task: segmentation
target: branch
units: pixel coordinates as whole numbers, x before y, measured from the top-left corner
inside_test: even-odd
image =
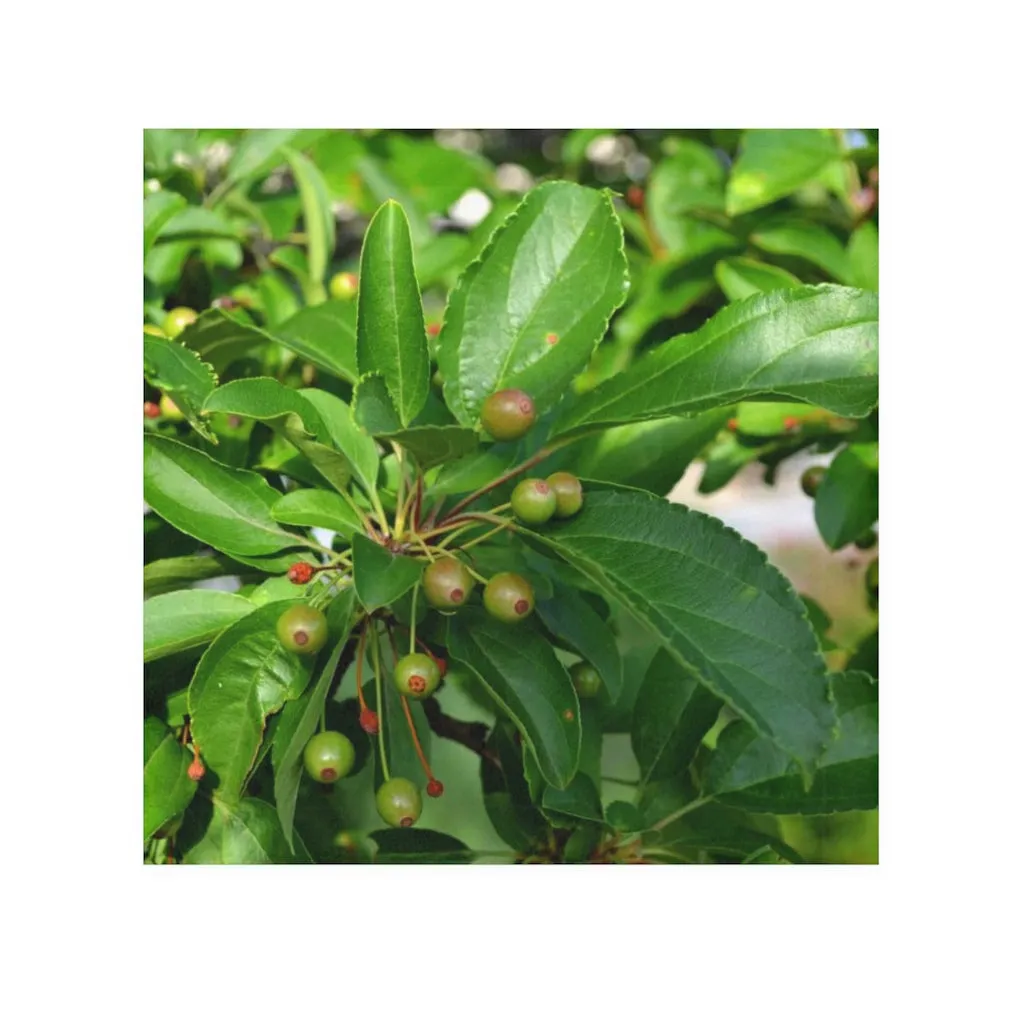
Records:
[[[451,740],[464,746],[500,769],[500,761],[495,751],[486,746],[486,740],[489,730],[484,723],[466,722],[451,717],[444,713],[435,697],[430,697],[422,703],[426,718],[431,729],[438,737]]]

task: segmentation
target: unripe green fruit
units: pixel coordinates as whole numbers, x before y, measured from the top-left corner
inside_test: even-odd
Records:
[[[147,334],[159,337],[166,337],[164,330],[160,327],[154,324],[145,323],[143,329],[144,334]]]
[[[863,534],[854,541],[855,546],[861,550],[869,550],[875,547],[878,541],[878,535],[874,529],[870,529]]]
[[[348,775],[354,766],[356,755],[354,746],[347,736],[335,731],[324,731],[313,736],[306,745],[303,752],[304,765],[308,774],[318,782],[331,783]]]
[[[511,495],[511,504],[513,512],[522,522],[532,525],[539,525],[549,520],[555,512],[557,501],[555,493],[545,480],[530,478],[522,481],[516,486]]]
[[[168,312],[163,324],[164,331],[169,338],[176,338],[185,328],[196,320],[198,315],[195,310],[188,307],[178,307]]]
[[[423,588],[429,605],[441,610],[452,610],[462,606],[467,600],[476,583],[464,564],[454,557],[442,557],[432,563],[428,564],[423,573]]]
[[[485,401],[481,409],[481,422],[487,433],[497,441],[512,441],[523,437],[533,425],[536,419],[536,411],[532,398],[520,389],[506,389],[491,394]]]
[[[800,483],[803,491],[809,497],[814,497],[821,483],[827,472],[827,468],[823,466],[812,466],[805,470],[801,477]]]
[[[486,610],[494,617],[506,623],[519,622],[531,614],[534,608],[534,592],[528,581],[518,574],[511,572],[501,572],[491,578],[484,589],[483,600]]]
[[[289,651],[300,654],[315,654],[323,647],[327,639],[328,629],[326,618],[322,612],[306,604],[298,604],[284,611],[277,621],[276,628],[277,637],[284,648]]]
[[[436,662],[426,654],[411,653],[398,660],[393,670],[393,680],[398,690],[406,696],[418,700],[424,699],[432,694],[438,687],[441,676]]]
[[[560,519],[571,517],[579,511],[583,503],[583,492],[582,485],[578,477],[568,472],[560,471],[550,475],[546,482],[555,494],[556,504],[555,517]]]
[[[329,290],[332,297],[339,300],[348,301],[356,296],[358,289],[358,278],[356,274],[349,272],[339,272],[332,277],[329,283]]]
[[[185,419],[184,415],[177,406],[167,395],[163,395],[160,400],[159,406],[160,412],[164,417],[170,421],[179,422]]]
[[[586,662],[579,662],[571,667],[570,676],[576,690],[580,697],[589,698],[595,697],[601,689],[602,683],[601,677],[593,666]]]
[[[382,784],[376,795],[376,806],[381,818],[388,824],[394,827],[410,827],[419,819],[422,809],[422,799],[419,789],[409,779],[394,777]]]

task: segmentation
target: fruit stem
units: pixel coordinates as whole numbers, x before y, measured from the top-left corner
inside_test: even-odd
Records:
[[[506,522],[466,543],[460,545],[460,550],[464,551],[476,545],[485,541],[499,533],[511,527],[511,522]],[[438,546],[443,548],[450,542],[455,535],[446,539]]]
[[[441,521],[440,525],[450,522],[452,518],[479,498],[490,491],[543,461],[557,449],[568,441],[564,441],[559,444],[554,444],[543,448],[532,456],[456,503]]]
[[[406,467],[401,446],[393,443],[393,448],[399,468],[399,479],[396,497],[395,537],[399,537],[403,535],[407,509],[406,504],[406,492],[407,486]]]
[[[356,659],[356,684],[358,700],[361,712],[367,710],[367,704],[364,697],[363,687],[364,654],[368,628],[370,625],[370,619],[365,620],[362,628],[357,646]]]
[[[374,664],[377,711],[378,717],[382,720],[383,712],[383,698],[380,665],[380,658],[379,637],[375,628],[372,635],[372,653]],[[382,771],[385,781],[390,781],[391,776],[388,765],[382,726],[378,731],[378,744]]]
[[[414,585],[411,603],[410,638],[410,654],[415,653],[416,635],[416,610],[419,585],[419,581]]]
[[[423,751],[413,719],[408,700],[405,695],[401,695],[401,701],[405,715],[410,731],[416,752],[427,778],[428,782],[434,782],[434,776],[432,772],[428,761]]]
[[[489,579],[476,572],[472,567],[467,564],[463,563],[466,571],[478,581],[486,585],[489,581]]]

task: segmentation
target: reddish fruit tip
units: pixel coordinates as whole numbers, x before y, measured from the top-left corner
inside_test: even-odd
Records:
[[[533,402],[529,398],[524,396],[524,397],[520,399],[518,404],[521,412],[525,414],[529,414],[533,412]]]
[[[306,645],[309,639],[308,633],[300,629],[293,634],[293,638],[296,644],[300,646]]]
[[[299,585],[308,583],[312,577],[313,573],[313,567],[309,563],[303,562],[297,562],[290,567],[287,574],[288,579],[293,583]]]
[[[520,599],[516,601],[514,608],[517,614],[522,615],[528,611],[529,607],[529,603],[524,599]]]
[[[414,818],[407,816],[401,819],[399,823],[401,827],[411,827],[414,823]]]
[[[460,588],[454,588],[450,593],[450,600],[454,602],[459,602],[463,600],[464,596],[464,591]]]
[[[321,771],[321,779],[326,782],[334,781],[337,777],[337,772],[331,768],[326,768]]]
[[[160,416],[160,410],[158,405],[153,402],[144,402],[144,413],[147,418],[156,418]]]
[[[422,676],[415,674],[409,677],[408,684],[410,690],[415,693],[422,693],[426,687],[426,681]]]
[[[366,732],[374,735],[378,733],[379,729],[379,720],[376,712],[369,708],[365,708],[360,712],[359,723],[362,729]]]
[[[444,790],[443,784],[435,778],[430,780],[427,785],[426,790],[427,795],[431,797],[439,797],[443,794]]]

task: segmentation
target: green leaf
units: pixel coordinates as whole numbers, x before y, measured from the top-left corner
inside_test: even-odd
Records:
[[[486,742],[486,748],[496,754],[496,761],[486,757],[481,757],[481,779],[485,808],[498,835],[514,850],[528,850],[543,840],[549,830],[547,822],[532,802],[529,787],[525,777],[522,750],[515,740],[516,730],[510,722],[502,718],[496,722]]]
[[[556,403],[588,361],[607,328],[610,317],[626,297],[627,279],[621,226],[614,213],[609,195],[567,182],[550,182],[532,190],[493,236],[481,257],[467,268],[450,297],[438,343],[438,356],[447,404],[460,423],[474,428],[483,402],[494,390],[520,387],[533,397],[539,415]]]
[[[815,178],[830,164],[843,156],[843,149],[837,133],[827,129],[752,129],[744,134],[740,154],[733,166],[726,190],[726,210],[730,217],[759,208],[792,193]]]
[[[811,771],[831,735],[835,715],[828,699],[824,664],[801,602],[783,576],[767,562],[762,552],[714,518],[641,492],[611,489],[588,492],[582,511],[571,519],[549,524],[533,534],[623,604],[654,630],[680,664],[698,674],[705,686]]]
[[[682,478],[688,466],[718,434],[729,418],[729,409],[710,411],[690,418],[674,417],[613,427],[585,440],[576,450],[573,471],[581,477],[647,490],[660,495],[666,495]]]
[[[607,381],[569,408],[556,421],[551,435],[561,436],[605,426],[697,412],[751,398],[772,396],[811,402],[843,416],[865,416],[877,402],[877,295],[830,284],[756,295],[722,309],[694,334],[677,336],[635,362],[629,369]]]
[[[725,486],[748,464],[755,461],[766,448],[741,444],[733,434],[728,434],[712,446],[707,453],[704,471],[697,491],[702,494],[711,494]]]
[[[758,735],[744,722],[733,722],[721,733],[708,766],[703,793],[723,803],[757,813],[786,814],[827,814],[843,811],[872,809],[878,807],[878,685],[865,673],[849,672],[831,677],[839,724],[839,735],[828,744],[810,789],[805,790],[799,767],[775,746]]]
[[[361,529],[360,520],[349,504],[336,493],[317,489],[299,489],[284,495],[272,507],[271,514],[276,521],[296,526],[325,528],[334,531],[346,539],[351,539],[352,535]]]
[[[299,191],[307,240],[307,253],[311,286],[307,298],[310,304],[321,302],[327,297],[322,284],[329,262],[335,247],[335,221],[328,190],[320,171],[306,156],[285,146],[281,151],[291,168]]]
[[[422,470],[452,461],[476,450],[479,446],[479,438],[475,432],[464,427],[449,424],[417,426],[377,435],[400,445],[413,455]]]
[[[144,346],[143,361],[145,378],[151,385],[170,397],[198,433],[216,445],[218,441],[200,415],[206,399],[217,386],[217,377],[212,368],[203,362],[195,352],[177,341],[144,333]]]
[[[144,662],[208,644],[227,627],[253,610],[250,601],[233,593],[208,589],[189,589],[157,596],[145,601],[143,607]]]
[[[367,495],[372,497],[375,493],[380,464],[380,457],[376,443],[355,422],[351,408],[340,398],[324,390],[309,388],[299,392],[318,412],[331,442],[347,459],[355,478]]]
[[[229,801],[240,797],[260,747],[266,717],[281,708],[286,700],[297,698],[307,686],[313,661],[283,649],[277,638],[275,628],[278,617],[296,601],[280,601],[263,605],[224,631],[205,652],[197,667],[189,688],[188,703],[193,735],[205,763],[217,776],[218,792]]]
[[[144,593],[147,598],[157,594],[180,589],[198,581],[236,574],[245,567],[225,556],[218,554],[162,558],[146,564],[144,568]]]
[[[483,450],[468,454],[455,461],[442,466],[435,481],[430,487],[430,493],[434,495],[449,495],[469,493],[481,487],[506,471],[515,463],[518,447],[515,443],[514,444],[492,445]]]
[[[580,755],[581,733],[579,704],[569,676],[544,638],[527,624],[505,625],[478,609],[467,607],[449,619],[447,647],[452,658],[464,664],[481,682],[489,693],[513,721],[523,737],[524,745],[533,752],[544,778],[553,786],[566,787],[576,772]]]
[[[205,311],[179,335],[178,340],[196,352],[218,372],[222,372],[230,363],[274,341],[273,337],[239,315],[235,315],[221,309],[211,309]]]
[[[632,748],[639,764],[643,783],[677,777],[686,771],[721,710],[722,702],[703,685],[698,675],[682,665],[669,651],[662,649],[656,655],[649,667],[637,696],[634,708],[631,735]]]
[[[229,554],[246,555],[271,554],[303,542],[300,538],[279,528],[269,511],[281,495],[256,473],[226,466],[187,445],[149,433],[144,438],[144,500],[164,519],[179,530]]]
[[[474,853],[464,843],[452,836],[426,829],[419,828],[393,829],[374,830],[369,836],[377,845],[377,852],[373,862],[380,864],[463,864],[474,860]]]
[[[212,816],[202,837],[184,853],[183,864],[307,864],[313,862],[304,845],[299,841],[294,852],[290,849],[280,825],[275,808],[270,804],[256,798],[247,797],[234,805],[214,798],[212,802]]]
[[[226,183],[235,184],[245,179],[258,177],[268,172],[284,162],[282,147],[289,145],[295,136],[299,133],[300,129],[263,129],[247,131],[232,155],[227,168]]]
[[[556,581],[553,586],[553,596],[547,600],[538,600],[535,610],[544,624],[553,634],[566,642],[596,669],[601,678],[609,700],[614,703],[622,691],[622,663],[615,640],[607,624],[577,590]]]
[[[147,195],[144,200],[144,254],[149,252],[160,232],[174,215],[187,205],[187,200],[182,196],[173,192],[162,190],[155,193]]]
[[[868,290],[879,291],[879,242],[878,229],[871,221],[861,224],[852,234],[848,243],[847,253],[849,265],[849,283]]]
[[[149,839],[157,830],[184,811],[194,796],[198,785],[188,777],[188,768],[192,760],[190,752],[178,742],[174,735],[162,721],[154,717],[146,717],[144,724],[144,770],[143,785],[144,839]]]
[[[729,301],[737,301],[759,293],[782,289],[799,287],[802,283],[796,276],[780,268],[744,257],[733,257],[719,261],[715,266],[715,278]]]
[[[568,818],[603,823],[604,817],[600,796],[594,782],[588,775],[580,773],[576,775],[566,787],[560,789],[550,785],[545,788],[541,803],[542,809],[546,812],[550,812],[553,822],[560,824],[559,818]]]
[[[272,750],[275,804],[285,838],[291,848],[295,810],[303,767],[303,752],[306,745],[316,732],[326,701],[328,691],[336,675],[348,638],[348,628],[343,628],[339,640],[313,688],[297,699],[286,704],[282,711]],[[346,626],[350,626],[354,607],[354,593],[349,589],[336,600],[344,603],[347,610]]]
[[[363,534],[357,532],[352,541],[353,574],[356,593],[365,609],[370,612],[389,605],[408,591],[420,580],[424,564],[407,556],[395,555]]]
[[[759,226],[750,239],[755,245],[766,252],[799,257],[822,268],[838,281],[847,283],[849,279],[849,263],[846,251],[838,238],[826,228],[808,221],[789,217],[770,220]]]
[[[815,497],[815,519],[822,537],[832,550],[836,550],[852,542],[876,523],[879,515],[878,444],[851,444],[834,459],[820,485]]]
[[[724,209],[725,169],[712,149],[692,140],[678,140],[678,147],[673,155],[657,163],[652,174],[646,197],[647,212],[655,232],[670,252],[679,252],[687,249],[688,233],[687,215],[695,210],[720,211]]]
[[[357,334],[357,361],[360,377],[373,373],[381,374],[403,427],[407,426],[423,407],[429,393],[430,367],[423,313],[413,260],[408,221],[401,206],[391,200],[380,207],[371,221],[364,238],[359,275]]]
[[[638,808],[633,804],[623,801],[612,801],[605,810],[605,816],[608,824],[618,832],[627,834],[643,831],[643,820]]]
[[[361,378],[355,388],[353,396],[353,417],[358,426],[368,434],[375,437],[383,437],[396,433],[402,429],[402,423],[387,388],[386,382],[380,373],[371,373]]]
[[[275,327],[274,332],[279,339],[301,357],[321,369],[333,374],[350,383],[355,383],[358,378],[356,363],[356,309],[353,303],[345,301],[330,301],[303,308],[287,320]]]

